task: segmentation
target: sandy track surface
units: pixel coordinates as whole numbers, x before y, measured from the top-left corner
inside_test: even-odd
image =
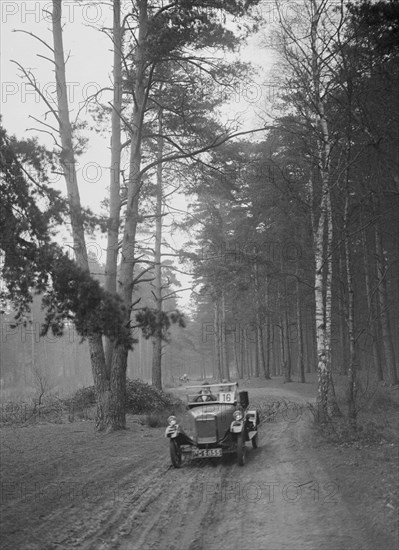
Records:
[[[219,459],[187,460],[179,470],[170,466],[167,440],[163,436],[164,429],[148,429],[132,422],[127,432],[100,436],[93,434],[91,425],[83,424],[47,426],[9,430],[5,439],[7,446],[4,455],[2,489],[2,548],[40,550],[76,548],[99,550],[121,549],[130,550],[221,550],[225,549],[276,550],[324,549],[329,550],[362,550],[382,548],[373,538],[366,525],[358,525],[336,482],[330,478],[312,445],[312,430],[311,419],[302,407],[304,399],[294,392],[278,388],[251,388],[251,402],[292,403],[291,413],[281,409],[271,422],[264,422],[260,428],[259,449],[248,446],[246,466],[239,468],[233,455]],[[37,434],[30,448],[26,447],[26,432]]]

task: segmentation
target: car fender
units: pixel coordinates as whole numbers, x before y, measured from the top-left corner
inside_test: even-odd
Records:
[[[179,445],[195,445],[195,441],[191,437],[186,434],[180,425],[173,426],[168,426],[165,431],[165,437],[167,438],[176,440]]]
[[[245,422],[236,420],[232,422],[230,426],[230,431],[235,434],[240,433],[244,430],[244,423]]]
[[[253,410],[247,410],[245,415],[245,419],[250,430],[256,430],[259,422],[259,412],[255,409]]]

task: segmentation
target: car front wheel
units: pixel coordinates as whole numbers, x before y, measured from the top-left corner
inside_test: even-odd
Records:
[[[244,432],[241,432],[237,437],[237,462],[239,466],[243,466],[245,463],[245,455],[246,451],[245,442]]]
[[[252,444],[252,446],[255,450],[258,446],[258,433],[256,433],[251,440]]]
[[[170,441],[170,453],[172,465],[176,468],[180,468],[182,464],[182,454],[180,448],[178,444],[175,440],[171,438]]]

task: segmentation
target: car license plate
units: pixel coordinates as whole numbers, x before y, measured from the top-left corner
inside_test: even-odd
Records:
[[[222,455],[222,449],[220,448],[217,448],[213,449],[194,449],[193,452],[193,457],[203,458],[210,457],[221,457]]]

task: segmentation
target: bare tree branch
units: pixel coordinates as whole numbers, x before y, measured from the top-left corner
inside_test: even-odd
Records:
[[[15,29],[11,32],[18,32],[22,33],[27,34],[38,40],[40,42],[46,47],[54,54],[54,49],[46,42],[38,36],[31,32],[20,29]],[[51,60],[53,63],[55,62]]]

